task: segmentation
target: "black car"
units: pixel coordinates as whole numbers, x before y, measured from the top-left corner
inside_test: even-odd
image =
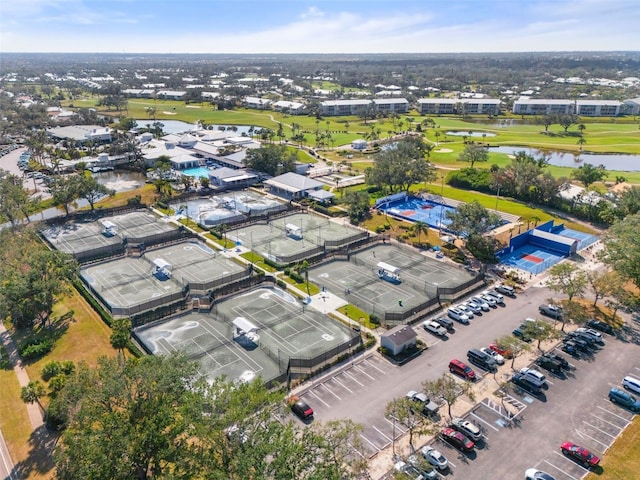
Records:
[[[539,306],[539,312],[543,315],[547,316],[554,319],[562,319],[563,313],[561,307],[555,305],[547,304],[543,304]]]
[[[591,319],[586,324],[587,327],[610,335],[614,335],[615,333],[614,327],[608,323],[599,320]]]
[[[572,341],[567,339],[565,339],[562,345],[561,350],[573,356],[575,356],[579,354],[578,348],[576,344]]]
[[[546,353],[542,355],[542,357],[546,357],[558,362],[563,369],[570,369],[570,365],[568,361],[561,355],[555,353],[549,352]]]
[[[587,335],[582,334],[579,332],[570,332],[566,334],[565,338],[569,338],[577,343],[581,342],[585,343],[588,347],[597,348],[597,341],[591,337]]]
[[[298,398],[292,398],[292,401],[290,405],[291,410],[301,419],[305,420],[309,418],[313,417],[314,413],[313,409],[303,400]]]
[[[530,342],[533,340],[525,333],[525,329],[521,326],[512,331],[513,336],[520,339],[525,342]]]
[[[450,319],[446,317],[440,317],[435,319],[436,322],[449,331],[450,331],[454,330],[454,322]]]
[[[535,363],[546,370],[553,373],[558,374],[562,373],[562,367],[560,363],[553,358],[543,355],[537,359]]]
[[[575,348],[579,351],[587,353],[591,352],[591,349],[588,343],[579,337],[569,335],[563,339],[563,342],[571,342]]]
[[[519,373],[514,373],[511,380],[514,384],[526,391],[534,395],[541,395],[542,391],[541,387],[532,382],[525,376]]]

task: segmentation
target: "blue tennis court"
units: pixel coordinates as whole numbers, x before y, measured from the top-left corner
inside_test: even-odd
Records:
[[[555,234],[574,239],[578,240],[578,244],[577,249],[579,251],[585,248],[594,243],[598,240],[598,236],[566,228],[564,227],[553,231]]]
[[[516,268],[535,274],[537,274],[543,271],[562,260],[564,256],[543,249],[535,245],[529,244],[525,244],[509,253],[501,256],[501,263]]]
[[[382,211],[393,216],[402,218],[414,222],[419,221],[425,223],[431,227],[437,229],[441,228],[446,229],[451,222],[447,217],[446,213],[449,211],[454,212],[455,208],[451,206],[420,198],[407,196],[403,199],[398,199],[380,203],[377,208]]]

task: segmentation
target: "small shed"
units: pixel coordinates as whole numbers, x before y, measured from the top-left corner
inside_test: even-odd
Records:
[[[301,227],[294,224],[288,223],[287,223],[285,227],[286,235],[289,236],[293,237],[297,239],[302,239],[302,229]]]
[[[351,145],[352,149],[357,150],[364,150],[367,148],[368,144],[367,140],[361,139],[357,139],[352,141]]]
[[[397,355],[407,348],[415,347],[416,345],[417,333],[408,325],[399,325],[391,329],[381,335],[381,346],[385,348],[393,355]]]
[[[116,235],[117,233],[117,227],[113,222],[106,220],[102,220],[101,223],[103,228],[102,233],[104,236],[111,237]]]
[[[170,279],[171,275],[172,265],[168,262],[161,258],[156,258],[158,259],[153,260],[154,270],[154,275],[163,276]]]
[[[393,283],[400,283],[400,278],[399,274],[400,270],[399,268],[385,262],[378,262],[377,267],[377,273],[380,278],[389,281]]]

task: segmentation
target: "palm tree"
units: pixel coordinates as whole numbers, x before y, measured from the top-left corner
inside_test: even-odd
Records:
[[[41,410],[46,417],[46,411],[40,401],[40,398],[44,397],[47,393],[45,388],[40,381],[36,380],[37,381],[30,381],[26,387],[22,387],[21,394],[21,399],[26,403],[32,404],[37,403]]]
[[[424,234],[422,233],[428,234],[428,229],[429,229],[428,225],[424,222],[420,221],[416,221],[413,226],[412,229],[414,235],[417,235],[419,245],[421,242],[420,243],[421,234]]]
[[[580,123],[577,128],[580,132],[581,137],[582,136],[584,131],[586,128],[586,126],[582,123]]]
[[[587,143],[586,139],[582,136],[580,136],[577,142],[577,143],[579,146],[580,151],[584,150],[583,149],[583,145]]]

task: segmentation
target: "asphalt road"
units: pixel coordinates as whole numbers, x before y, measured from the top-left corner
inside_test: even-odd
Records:
[[[535,467],[553,474],[558,479],[574,480],[586,475],[586,470],[560,454],[559,445],[567,439],[591,449],[601,455],[634,416],[610,403],[607,398],[608,390],[629,373],[640,378],[640,350],[637,344],[609,337],[606,346],[590,356],[578,359],[565,355],[574,366],[564,378],[556,378],[545,372],[551,385],[541,399],[514,393],[511,410],[522,409],[520,426],[509,426],[499,405],[481,402],[485,395],[481,392],[475,400],[479,403],[469,417],[485,429],[486,440],[474,455],[466,456],[445,445],[438,445],[454,466],[447,474],[447,478],[482,478],[521,479],[526,468]],[[423,380],[434,380],[447,371],[448,362],[454,357],[465,361],[468,348],[487,346],[496,338],[509,333],[527,317],[540,318],[537,307],[553,295],[547,288],[532,287],[514,299],[505,298],[506,305],[473,319],[468,326],[456,324],[456,332],[441,340],[424,331],[419,325],[414,328],[431,347],[420,356],[400,367],[391,364],[376,353],[357,359],[335,374],[314,381],[300,394],[315,409],[317,420],[350,419],[365,426],[362,438],[364,456],[373,456],[377,452],[390,446],[393,438],[399,439],[406,431],[384,416],[385,405],[391,400],[405,395],[408,390],[420,390]],[[483,381],[484,391],[496,391],[497,385],[491,377]],[[498,373],[497,378],[504,378],[511,373],[510,360]],[[518,358],[515,366],[520,367],[525,365]]]

